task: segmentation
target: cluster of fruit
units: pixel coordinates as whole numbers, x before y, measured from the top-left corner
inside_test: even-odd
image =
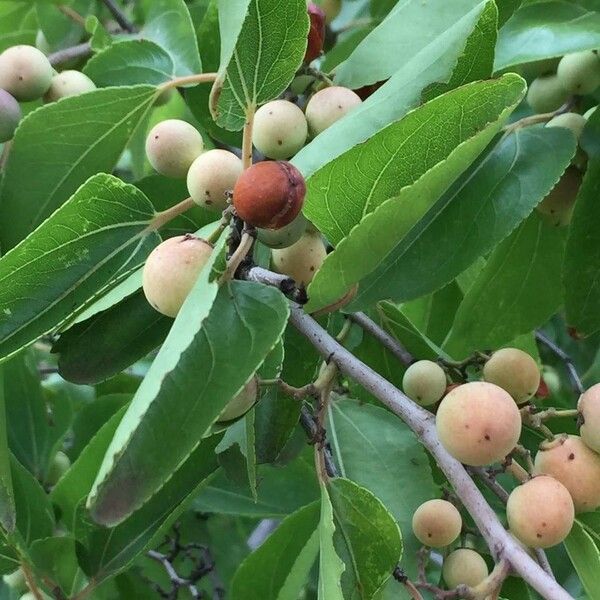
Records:
[[[74,70],[67,70],[57,73],[53,68],[45,54],[33,46],[25,45],[19,45],[8,48],[0,54],[0,143],[8,141],[12,138],[22,118],[22,110],[19,102],[28,102],[41,99],[46,103],[53,102],[65,97],[77,95],[96,89],[94,82],[81,72]]]
[[[404,374],[403,389],[407,396],[422,406],[435,408],[437,432],[441,443],[451,455],[465,465],[476,467],[502,462],[518,444],[522,427],[520,406],[529,402],[539,389],[541,377],[537,363],[530,355],[516,348],[503,348],[493,353],[483,364],[482,380],[460,384],[450,383],[441,364],[425,360],[413,363]],[[536,455],[532,475],[515,488],[508,498],[506,513],[509,530],[524,546],[545,548],[561,543],[570,532],[576,513],[595,510],[600,504],[600,384],[596,384],[583,393],[578,402],[580,436],[562,434],[542,443]],[[456,541],[462,529],[462,519],[456,507],[446,500],[430,500],[421,505],[414,514],[413,529],[416,536],[424,545],[437,548],[449,546]],[[451,587],[461,584],[473,586],[484,580],[488,573],[485,560],[471,549],[461,548],[451,553],[444,562],[443,573],[446,584]]]

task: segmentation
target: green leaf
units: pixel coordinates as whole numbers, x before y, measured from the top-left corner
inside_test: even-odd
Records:
[[[437,496],[439,491],[433,480],[428,458],[422,446],[418,444],[412,431],[397,417],[381,407],[361,404],[353,400],[339,400],[330,406],[327,428],[330,440],[333,444],[333,452],[341,474],[372,492],[391,513],[401,528],[404,548],[402,565],[412,579],[417,576],[417,552],[420,546],[412,531],[412,517],[417,507],[425,501]],[[385,478],[380,475],[386,473]]]
[[[5,388],[5,368],[0,366],[0,526],[7,532],[12,533],[15,527],[15,522],[16,516],[10,462],[10,458],[8,442],[8,421],[6,417]]]
[[[33,112],[21,122],[14,139],[0,191],[0,241],[5,252],[13,247],[65,202],[88,178],[102,172],[111,172],[137,126],[149,110],[155,93],[155,88],[147,86],[98,90],[47,105]],[[30,172],[35,164],[35,178]]]
[[[208,281],[210,268],[205,268],[180,313],[170,333],[138,391],[109,449],[88,501],[95,521],[104,524],[116,524],[133,512],[163,485],[176,467],[194,448],[216,420],[223,409],[254,373],[282,335],[289,313],[287,302],[279,290],[246,282],[232,282],[217,293],[218,283]],[[154,434],[157,427],[161,430],[162,444],[156,445]],[[236,361],[231,361],[231,349],[236,348]],[[213,261],[220,253],[215,249]],[[166,422],[164,414],[170,414]]]
[[[73,314],[79,312],[92,297],[110,283],[124,277],[141,263],[160,239],[156,233],[148,230],[148,226],[155,213],[148,199],[136,188],[108,175],[99,174],[89,180],[58,210],[33,233],[0,260],[0,356],[6,358],[66,321]]]
[[[574,327],[580,335],[588,335],[600,330],[600,315],[597,309],[600,302],[600,233],[598,227],[600,216],[600,207],[597,202],[600,195],[600,159],[596,158],[588,163],[588,168],[578,195],[567,241],[563,274],[566,316],[569,326]]]
[[[279,96],[292,80],[303,59],[306,47],[309,24],[305,0],[244,0],[233,3],[228,0],[219,0],[221,34],[221,68],[211,96],[211,110],[218,125],[234,131],[242,129],[246,119],[247,110],[253,110],[262,104]]]
[[[283,600],[298,598],[308,578],[310,570],[316,558],[319,547],[318,527],[319,523],[319,502],[314,502],[287,517],[257,550],[248,556],[240,566],[232,580],[230,592],[232,600]]]
[[[523,6],[518,10],[500,31],[496,52],[495,69],[501,70],[513,65],[559,56],[582,50],[596,49],[599,45],[600,13],[586,9],[576,3],[559,0],[537,2]]]
[[[565,539],[564,544],[570,559],[589,597],[593,598],[600,586],[600,552],[596,544],[586,530],[578,520],[576,520],[568,537]]]
[[[375,270],[361,282],[359,292],[352,305],[355,310],[386,298],[401,301],[410,300],[434,291],[450,282],[480,257],[488,253],[517,227],[552,189],[568,165],[575,151],[573,136],[567,130],[559,128],[530,127],[518,130],[502,139],[497,146],[461,178],[396,245]]]
[[[56,5],[46,1],[38,0],[35,4],[40,28],[52,51],[75,45],[80,42],[84,32],[84,28],[82,24],[77,22],[59,10]],[[94,0],[66,0],[63,5],[71,9],[81,15],[85,15],[92,11],[94,7]]]
[[[453,327],[444,346],[444,350],[459,360],[475,350],[498,348],[519,335],[529,332],[547,321],[562,303],[561,268],[563,260],[566,233],[545,223],[534,213],[493,252],[485,267],[467,293],[457,312]]]
[[[321,513],[319,525],[319,545],[320,549],[319,560],[318,600],[344,600],[341,582],[342,575],[346,567],[336,551],[334,543],[335,525],[333,508],[327,487],[322,482],[321,487]]]
[[[20,0],[4,0],[0,5],[0,52],[12,46],[20,44],[34,44],[37,31],[37,17],[35,4],[33,2]]]
[[[498,26],[501,27],[511,18],[514,13],[521,5],[523,0],[499,0],[496,2],[497,6],[499,15]]]
[[[64,536],[41,539],[35,541],[30,548],[30,555],[37,571],[57,584],[64,593],[69,597],[76,593],[82,574],[78,564],[76,552],[76,539]]]

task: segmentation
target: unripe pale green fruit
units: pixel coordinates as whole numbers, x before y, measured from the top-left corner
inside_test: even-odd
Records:
[[[241,159],[231,152],[220,149],[214,149],[203,153],[195,159],[189,169],[187,176],[187,185],[190,195],[196,204],[221,212],[228,206],[226,192],[231,192],[243,171],[243,167]]]
[[[301,284],[307,286],[312,280],[315,274],[324,262],[327,254],[325,245],[320,234],[307,233],[302,236],[298,242],[286,248],[280,249],[274,249],[272,253],[272,260],[275,270],[290,277],[299,285]]]
[[[157,124],[150,132],[146,141],[146,152],[149,162],[156,171],[168,177],[177,178],[185,178],[191,165],[202,152],[204,147],[203,139],[200,133],[190,124],[184,121],[176,119],[169,119]]]
[[[259,108],[255,114],[252,137],[254,146],[266,157],[279,160],[291,158],[304,146],[308,133],[308,127],[306,117],[300,108],[293,103],[286,100],[274,100]]]
[[[579,139],[587,122],[584,116],[577,113],[567,112],[556,116],[547,123],[545,127],[559,127],[571,130],[577,139]]]
[[[2,577],[4,584],[15,591],[19,592],[27,590],[27,585],[25,577],[23,572],[21,568],[19,568],[9,574],[7,574]]]
[[[438,548],[444,547],[453,543],[458,537],[462,528],[462,519],[460,514],[456,507],[451,503],[445,500],[439,499],[434,499],[425,502],[418,507],[413,516],[412,523],[413,532],[420,542],[428,546]]]
[[[12,138],[17,127],[22,117],[22,112],[20,106],[15,98],[11,94],[0,88],[0,143],[6,142]]]
[[[148,301],[159,313],[175,318],[193,287],[201,271],[209,259],[214,248],[206,241],[191,235],[185,235],[168,239],[155,248],[147,259],[143,271],[143,290]]]
[[[577,513],[592,511],[600,506],[600,456],[588,447],[580,437],[572,435],[564,435],[552,441],[542,443],[535,459],[535,474],[546,474],[552,476],[564,485],[571,495]]]
[[[253,377],[244,387],[227,405],[218,418],[218,422],[227,422],[236,419],[246,413],[256,402],[258,396],[259,386],[256,377]]]
[[[581,437],[587,446],[596,452],[600,452],[600,384],[596,384],[584,392],[581,396],[578,402],[578,409],[583,421],[580,430]]]
[[[509,527],[514,536],[527,546],[532,547],[548,548],[562,542],[568,535],[573,525],[575,513],[571,495],[565,486],[551,476],[540,475],[515,488],[511,493],[507,503],[506,512]]]
[[[71,462],[68,456],[62,451],[58,451],[51,462],[48,472],[47,478],[47,483],[51,485],[55,485],[63,475],[67,472],[71,465]]]
[[[564,89],[556,75],[549,75],[547,76],[539,77],[535,79],[530,83],[527,94],[527,101],[533,110],[538,113],[542,113],[553,112],[562,106],[569,98],[569,92]]]
[[[595,91],[600,85],[600,58],[596,52],[592,51],[583,51],[565,55],[561,60],[557,68],[557,76],[563,88],[574,94],[581,95],[589,94]]]
[[[50,86],[54,71],[46,56],[35,47],[26,45],[17,45],[9,48],[0,54],[0,88],[5,89],[19,101],[31,101],[42,97]]]
[[[270,248],[277,249],[286,248],[296,243],[306,231],[308,222],[306,218],[300,213],[291,223],[277,230],[267,229],[257,229],[257,234],[258,240]]]
[[[484,364],[483,375],[485,381],[495,384],[509,393],[519,405],[534,396],[540,384],[541,375],[537,363],[530,355],[523,351],[515,348],[503,348],[493,353],[492,357]]]
[[[447,383],[445,372],[437,363],[427,360],[421,360],[414,363],[407,368],[403,378],[402,385],[404,393],[415,402],[423,406],[428,406],[433,404],[441,399],[446,389]]]
[[[549,224],[557,227],[566,226],[571,222],[573,212],[577,196],[582,180],[582,175],[578,168],[569,166],[559,181],[553,189],[536,208],[537,210]]]
[[[462,548],[454,551],[447,556],[444,560],[442,571],[444,580],[448,588],[452,589],[460,585],[466,585],[470,587],[475,587],[487,578],[489,573],[487,565],[482,556],[472,549]]]
[[[50,87],[44,96],[44,101],[47,103],[53,102],[65,97],[75,96],[95,90],[96,86],[92,80],[84,74],[75,70],[65,70],[55,75],[52,79]]]
[[[436,427],[440,441],[449,453],[462,463],[473,466],[481,466],[500,461],[517,445],[521,431],[521,417],[518,407],[510,395],[500,387],[486,382],[471,382],[456,387],[441,400],[436,416]]]
[[[353,91],[347,88],[338,86],[331,86],[323,89],[313,95],[307,104],[305,113],[311,135],[316,136],[350,112],[354,108],[362,103],[360,97]]]
[[[584,113],[583,117],[587,120],[592,116],[598,107],[597,105],[589,109]]]

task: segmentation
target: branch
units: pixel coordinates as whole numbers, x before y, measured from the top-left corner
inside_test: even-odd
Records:
[[[580,377],[570,356],[566,353],[541,331],[537,330],[535,335],[537,340],[544,345],[560,359],[563,361],[567,370],[574,389],[577,394],[581,395],[585,390]]]
[[[47,58],[52,66],[57,66],[70,61],[89,57],[92,53],[92,49],[89,42],[85,42],[50,54]]]
[[[111,13],[116,21],[122,28],[130,33],[134,33],[136,29],[132,22],[129,20],[122,10],[116,3],[114,0],[102,0],[105,5]]]

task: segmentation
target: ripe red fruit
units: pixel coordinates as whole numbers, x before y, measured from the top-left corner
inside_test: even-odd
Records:
[[[292,222],[301,211],[306,191],[305,181],[302,175],[291,163],[283,161],[265,161],[256,164],[246,170],[239,178],[234,188],[233,195],[233,202],[239,217],[247,223],[256,227],[270,229],[279,229]]]
[[[309,63],[320,56],[323,47],[325,36],[325,22],[326,16],[323,10],[314,3],[310,3],[307,8],[310,21],[310,27],[308,35],[308,42],[304,62]]]

